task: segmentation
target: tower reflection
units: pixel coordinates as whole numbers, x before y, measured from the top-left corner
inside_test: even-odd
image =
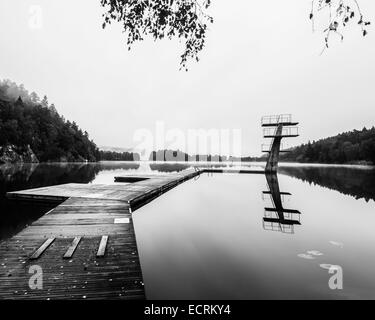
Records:
[[[266,174],[266,178],[269,190],[263,192],[263,200],[270,199],[273,205],[272,207],[265,207],[264,215],[263,220],[263,228],[266,230],[275,231],[292,234],[294,233],[294,225],[301,225],[300,220],[300,211],[293,209],[287,209],[283,207],[283,203],[286,199],[292,195],[288,192],[280,192],[277,174]]]

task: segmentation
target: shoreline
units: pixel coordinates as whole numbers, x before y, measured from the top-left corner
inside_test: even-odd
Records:
[[[138,163],[161,164],[167,164],[194,165],[219,165],[226,166],[243,165],[247,165],[264,166],[266,162],[264,161],[235,161],[231,162],[227,161],[226,162],[210,161],[159,161],[141,160],[133,161],[111,160],[102,160],[95,162],[28,162],[0,163],[0,167],[11,166],[15,166],[30,165],[34,166],[45,165],[99,165],[105,163],[128,163],[132,164]],[[339,167],[356,168],[371,169],[375,169],[375,165],[371,164],[351,163],[345,163],[341,164],[337,163],[317,163],[295,162],[286,162],[280,161],[279,164],[280,167],[323,167]]]

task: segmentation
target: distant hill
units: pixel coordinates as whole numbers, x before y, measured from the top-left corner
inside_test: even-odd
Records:
[[[314,163],[343,164],[375,164],[375,128],[373,127],[370,129],[354,130],[331,137],[307,143],[294,148],[288,153],[282,155],[281,160],[286,161],[290,161]]]
[[[75,122],[68,121],[58,114],[57,110],[53,104],[49,104],[46,96],[41,100],[35,92],[29,94],[23,85],[19,85],[9,80],[0,81],[0,162],[33,162],[62,161],[66,162],[85,161],[96,161],[100,158],[99,151],[95,144],[89,137],[88,133],[81,130]]]

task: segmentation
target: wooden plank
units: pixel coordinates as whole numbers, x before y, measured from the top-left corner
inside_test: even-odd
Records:
[[[105,254],[108,238],[108,236],[102,236],[98,251],[97,250],[97,255],[95,256],[99,257],[103,257]]]
[[[71,245],[68,249],[66,253],[64,254],[64,258],[67,259],[72,257],[81,239],[81,237],[75,237]]]
[[[49,238],[40,246],[38,250],[34,252],[34,254],[29,258],[32,260],[38,259],[50,245],[54,242],[55,238]]]

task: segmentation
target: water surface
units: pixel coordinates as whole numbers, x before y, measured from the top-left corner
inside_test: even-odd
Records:
[[[272,227],[264,223],[265,212],[264,208],[273,206],[272,200],[261,192],[268,189],[264,175],[233,175],[225,174],[203,175],[196,181],[192,180],[174,189],[136,212],[134,218],[147,296],[152,299],[308,299],[375,298],[375,235],[373,228],[375,221],[374,193],[349,187],[352,183],[356,184],[358,171],[350,179],[346,168],[343,173],[337,169],[324,180],[325,175],[318,175],[313,184],[296,175],[294,168],[285,175],[279,175],[278,180],[281,190],[292,194],[283,196],[283,208],[296,209],[302,213],[294,215],[301,224],[292,226],[276,224]],[[330,275],[324,265],[340,265],[343,271],[344,290],[331,290],[328,285]],[[313,176],[311,169],[298,168],[298,173]],[[363,181],[366,186],[371,181]],[[374,179],[371,184],[373,190]]]
[[[270,192],[269,182],[264,175],[203,174],[197,179],[188,181],[134,212],[134,221],[147,297],[153,299],[226,299],[297,298],[302,299],[375,298],[375,234],[372,229],[375,222],[375,170],[366,167],[328,166],[314,165],[286,165],[281,167],[276,184],[270,189],[280,191],[280,199],[283,208],[298,210],[301,214],[285,214],[283,222],[290,220],[301,222],[294,225],[267,222],[264,218],[280,218],[278,212],[266,212],[265,208],[277,206],[278,198]],[[184,163],[105,162],[96,164],[51,164],[8,166],[0,166],[0,240],[9,238],[50,210],[50,206],[38,206],[10,201],[5,198],[5,192],[72,182],[79,183],[114,183],[114,176],[134,172],[166,174],[187,169],[190,165]],[[344,290],[331,290],[328,285],[330,274],[320,265],[338,265],[343,268]]]

